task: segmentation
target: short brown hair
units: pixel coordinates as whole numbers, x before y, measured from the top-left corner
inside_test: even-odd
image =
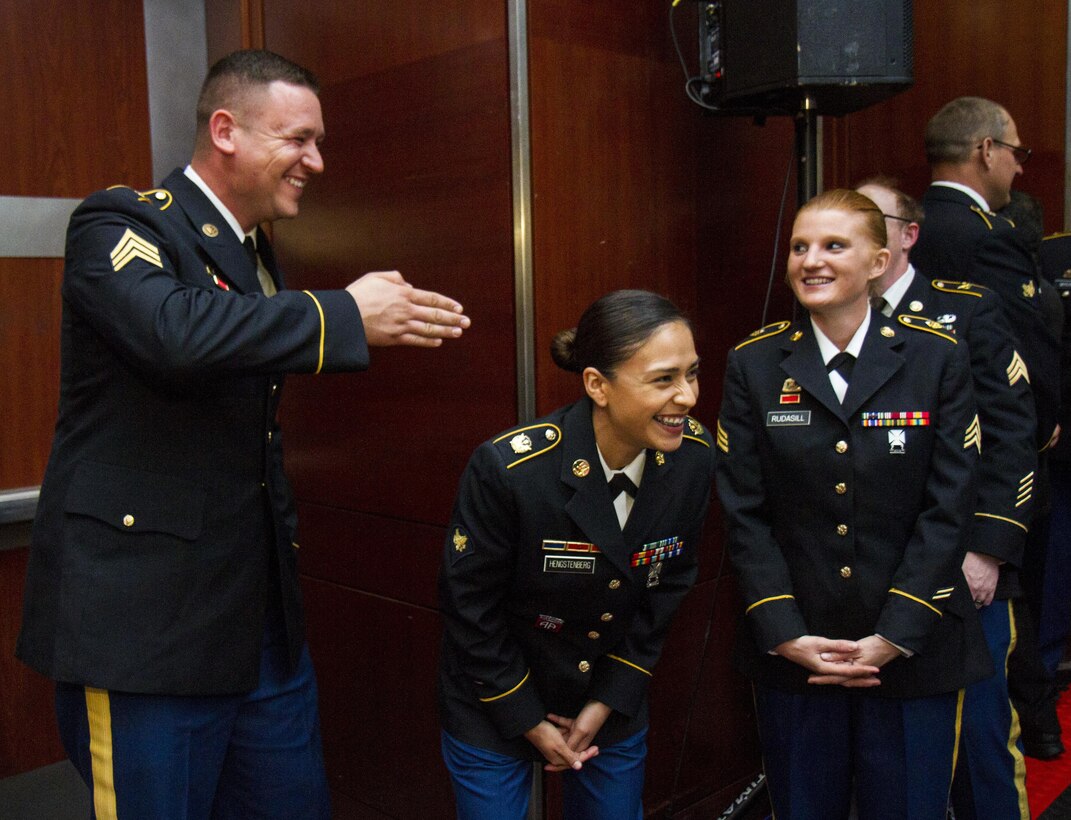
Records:
[[[308,70],[273,52],[265,50],[247,49],[235,51],[218,60],[210,69],[202,85],[197,104],[196,115],[198,144],[206,137],[209,120],[213,112],[220,109],[238,110],[253,90],[260,89],[277,81],[307,88],[317,95],[321,88],[316,77]]]
[[[931,165],[942,163],[964,163],[982,140],[989,138],[998,140],[1003,138],[1010,120],[1008,113],[1002,106],[986,98],[965,96],[954,99],[942,107],[928,122],[925,132],[925,141],[927,160]]]
[[[871,186],[885,189],[895,197],[897,209],[897,213],[890,215],[903,218],[919,224],[923,223],[924,215],[924,210],[920,202],[900,189],[898,180],[889,176],[877,175],[865,179],[853,187],[857,190],[867,186]]]

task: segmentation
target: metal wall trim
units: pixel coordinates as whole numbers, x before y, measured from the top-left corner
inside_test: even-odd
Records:
[[[143,0],[152,164],[154,180],[161,180],[173,167],[186,165],[192,150],[195,127],[193,114],[201,82],[207,69],[207,52],[204,1],[198,0]],[[67,223],[80,198],[0,196],[0,258],[64,258]]]
[[[205,5],[204,0],[143,0],[149,114],[153,181],[160,182],[174,167],[184,167],[192,153],[196,128],[194,113],[202,82],[207,72],[207,40]]]
[[[4,226],[0,234],[0,257],[33,258],[44,258],[63,257],[67,224],[71,214],[81,200],[70,198],[0,196],[0,225]]]
[[[536,398],[534,336],[534,295],[532,229],[531,152],[528,61],[528,30],[525,0],[508,0],[508,34],[511,114],[512,197],[514,240],[515,322],[517,378],[517,410],[519,424],[531,421],[535,416]]]

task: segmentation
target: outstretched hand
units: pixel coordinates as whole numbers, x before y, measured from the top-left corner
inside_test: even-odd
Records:
[[[462,312],[462,306],[453,299],[434,292],[416,289],[404,279],[398,271],[379,271],[366,274],[345,287],[354,299],[360,311],[367,341],[370,346],[407,345],[425,347],[439,347],[444,339],[460,337],[471,322]]]

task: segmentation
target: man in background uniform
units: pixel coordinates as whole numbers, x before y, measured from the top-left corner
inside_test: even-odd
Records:
[[[1019,741],[1019,728],[1010,700],[1005,669],[1014,642],[1015,628],[1011,599],[1020,593],[1017,575],[1031,518],[1035,467],[1035,421],[1027,373],[996,295],[972,283],[930,279],[916,272],[909,259],[924,214],[916,201],[894,187],[895,183],[881,178],[866,181],[856,188],[875,202],[886,216],[891,262],[875,288],[875,307],[885,315],[908,314],[925,316],[968,343],[972,381],[981,423],[983,441],[977,479],[977,493],[963,570],[979,613],[996,673],[966,688],[963,709],[961,748],[952,793],[957,820],[990,817],[1029,819],[1025,787],[1025,767]]]

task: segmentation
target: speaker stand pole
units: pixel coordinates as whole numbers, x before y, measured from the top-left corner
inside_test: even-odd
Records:
[[[809,94],[805,93],[801,102],[801,107],[795,118],[795,139],[797,158],[797,205],[801,206],[815,196],[818,192],[817,120],[816,105],[813,97]]]

